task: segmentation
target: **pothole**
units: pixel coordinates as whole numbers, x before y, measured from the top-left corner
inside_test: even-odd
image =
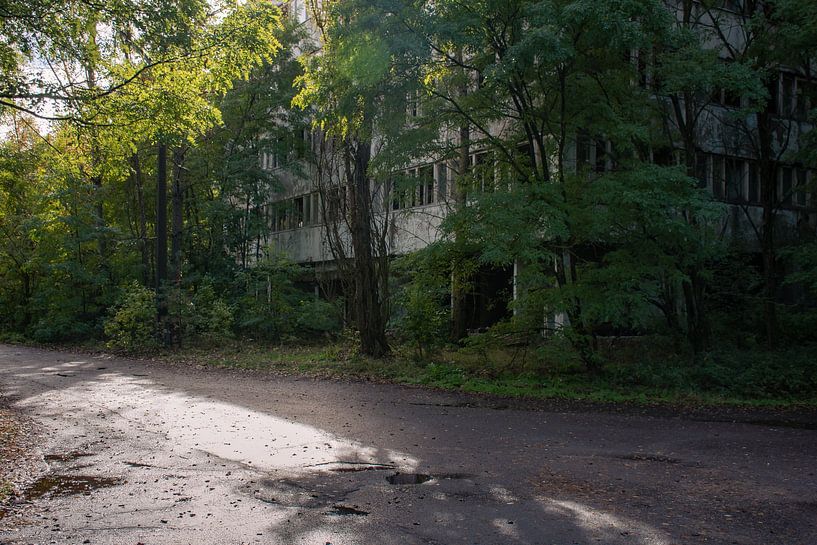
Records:
[[[398,473],[385,477],[390,484],[397,485],[415,485],[427,482],[433,478],[431,475],[410,473]]]
[[[398,473],[385,477],[390,484],[399,485],[413,485],[422,484],[431,480],[459,480],[472,478],[475,475],[464,473],[444,473],[432,475],[416,473]]]
[[[327,514],[338,516],[366,516],[370,513],[356,508],[357,506],[353,507],[342,505],[334,505],[331,511]]]
[[[25,497],[30,500],[35,500],[46,495],[69,495],[90,494],[91,491],[102,488],[116,486],[122,484],[123,480],[119,478],[67,475],[50,475],[41,478],[33,483],[25,492]]]

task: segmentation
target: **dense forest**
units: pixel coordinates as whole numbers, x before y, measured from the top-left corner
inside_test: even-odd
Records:
[[[459,350],[477,350],[484,373],[502,353],[525,353],[496,371],[539,376],[570,364],[581,373],[717,385],[736,382],[761,395],[814,397],[817,387],[814,352],[817,329],[817,136],[809,131],[817,113],[817,5],[811,0],[680,1],[642,0],[483,0],[478,2],[389,0],[262,1],[6,1],[0,10],[0,339],[46,343],[95,341],[124,352],[243,339],[272,343],[347,339],[363,354],[380,358],[411,352],[419,362]],[[291,175],[312,178],[322,196],[321,215],[342,291],[314,290],[315,270],[292,262],[274,244],[269,211]],[[450,197],[438,240],[410,255],[392,255],[387,244],[390,216],[422,191],[423,177],[400,174],[432,157],[451,173]],[[468,330],[463,310],[481,269],[514,269],[513,296],[507,296],[504,320],[478,331]],[[265,168],[268,156],[283,168]]]

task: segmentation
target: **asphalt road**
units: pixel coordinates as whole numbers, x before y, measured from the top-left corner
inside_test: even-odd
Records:
[[[41,428],[40,447],[50,473],[32,486],[26,503],[14,507],[0,522],[0,544],[307,544],[312,545],[599,544],[674,545],[701,544],[814,545],[817,539],[817,430],[740,423],[695,421],[678,417],[609,414],[596,410],[521,410],[493,407],[480,398],[396,386],[285,378],[262,373],[190,368],[0,345],[0,391]]]

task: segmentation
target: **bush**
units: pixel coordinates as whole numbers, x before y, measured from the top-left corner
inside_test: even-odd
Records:
[[[682,360],[645,361],[640,363],[610,367],[606,375],[611,384],[621,387],[639,387],[670,391],[686,391],[739,399],[803,401],[817,398],[817,366],[813,361],[813,346],[795,347],[775,352],[756,350],[737,350],[732,348],[715,351],[706,355],[698,364],[691,365]]]
[[[272,255],[258,262],[253,268],[241,272],[234,284],[245,287],[242,293],[237,297],[236,328],[239,333],[272,341],[278,341],[290,338],[339,331],[341,326],[340,312],[335,304],[317,299],[310,293],[295,287],[295,280],[303,275],[305,271],[282,256]]]
[[[232,337],[232,327],[234,319],[234,308],[221,298],[217,296],[211,280],[206,276],[192,297],[190,304],[186,307],[189,313],[190,332],[195,336],[199,336],[209,339],[218,340]]]
[[[32,328],[30,334],[33,340],[42,343],[52,343],[77,341],[93,337],[95,332],[98,334],[98,330],[95,331],[93,324],[83,319],[84,317],[77,314],[70,314],[66,312],[50,312],[37,321]]]
[[[109,339],[107,345],[110,349],[130,352],[154,349],[157,345],[157,319],[155,297],[155,292],[134,281],[125,288],[118,302],[104,325],[104,332]]]
[[[404,257],[395,263],[393,269],[398,281],[403,279],[403,284],[396,289],[395,304],[390,324],[399,337],[411,344],[419,358],[423,358],[431,351],[446,343],[450,311],[447,305],[449,300],[450,274],[447,269],[449,263],[441,259],[436,247],[432,246],[426,249]]]
[[[299,332],[303,334],[321,334],[334,333],[340,331],[342,324],[341,316],[337,306],[324,300],[318,299],[301,300],[296,310],[296,321]]]

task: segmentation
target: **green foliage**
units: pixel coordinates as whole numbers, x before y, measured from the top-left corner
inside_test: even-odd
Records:
[[[191,318],[190,322],[196,334],[200,335],[212,340],[218,340],[231,337],[234,318],[234,309],[221,298],[217,297],[211,282],[206,279],[199,286],[192,299],[191,307],[194,314]]]
[[[682,361],[639,361],[637,365],[612,366],[607,375],[612,384],[622,387],[632,387],[706,393],[728,398],[796,400],[805,400],[817,396],[817,367],[813,362],[813,346],[794,347],[776,352],[755,349],[747,351],[731,349],[718,350],[708,355],[697,365],[686,364]]]
[[[799,245],[789,249],[784,255],[790,257],[793,262],[793,270],[786,279],[786,284],[799,284],[816,296],[817,296],[817,242],[811,241],[811,242]]]
[[[394,297],[392,312],[391,326],[400,336],[414,347],[418,358],[423,358],[445,343],[450,310],[448,303],[450,287],[450,261],[445,259],[445,253],[439,245],[431,245],[425,249],[400,259],[395,263],[393,269],[396,277],[403,281]]]
[[[234,308],[226,302],[224,298],[217,295],[211,279],[206,276],[197,285],[193,286],[194,291],[182,289],[174,289],[169,291],[168,298],[171,327],[175,327],[182,343],[193,343],[203,341],[215,342],[224,340],[232,337],[232,329],[234,318]]]
[[[274,254],[261,260],[251,268],[240,272],[236,282],[242,289],[241,295],[237,298],[236,330],[243,335],[273,341],[285,340],[299,335],[308,336],[323,333],[334,333],[340,329],[340,319],[337,307],[327,302],[315,299],[313,295],[297,288],[294,281],[305,272],[283,256]]]
[[[299,335],[308,337],[319,334],[333,334],[339,332],[342,327],[341,317],[338,305],[318,298],[310,298],[308,294],[304,293],[295,310],[296,330]]]
[[[156,296],[154,291],[141,285],[136,282],[132,282],[124,288],[121,296],[105,323],[104,331],[108,339],[107,345],[110,349],[126,352],[135,352],[153,349],[158,346],[157,329]]]

